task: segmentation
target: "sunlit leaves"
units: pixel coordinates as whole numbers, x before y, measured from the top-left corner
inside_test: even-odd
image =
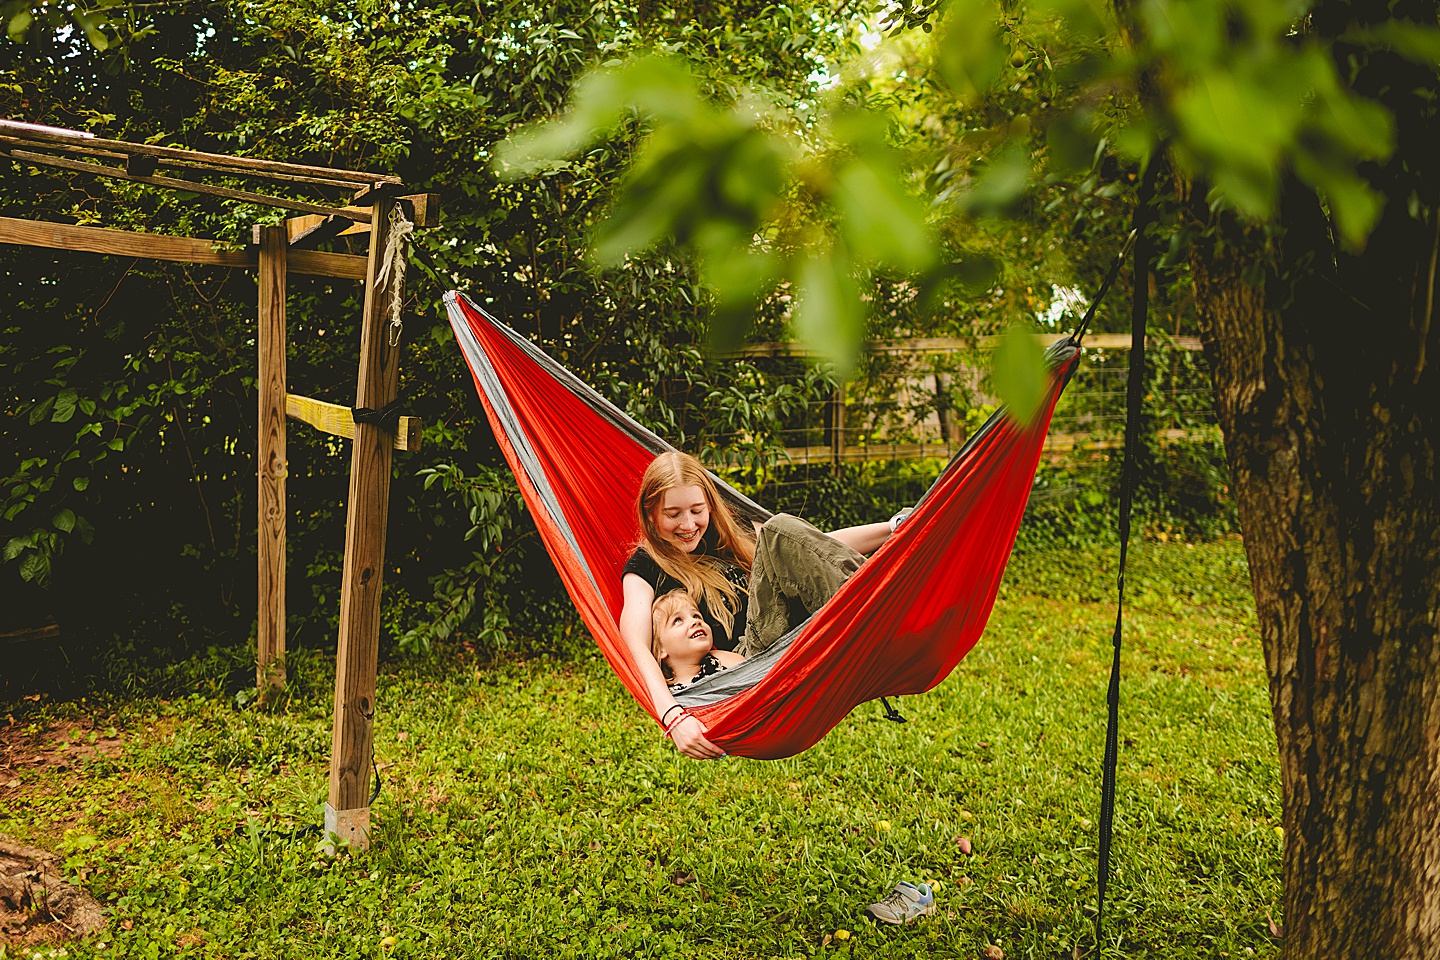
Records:
[[[995,351],[992,360],[992,385],[1014,419],[1023,426],[1028,426],[1038,412],[1045,395],[1047,372],[1043,349],[1028,326],[1019,323],[1012,325]]]
[[[1088,170],[1094,163],[1100,139],[1093,128],[1093,117],[1090,111],[1082,108],[1064,113],[1046,128],[1047,159],[1050,170],[1055,174],[1062,177]]]
[[[1354,31],[1341,38],[1343,42],[1371,48],[1392,50],[1418,63],[1433,67],[1440,64],[1440,27],[1396,20],[1391,20]]]
[[[998,26],[1000,10],[993,0],[955,0],[949,6],[936,36],[934,48],[936,67],[940,77],[961,101],[974,99],[989,87],[999,73],[1008,54],[1001,41]]]
[[[850,263],[843,249],[822,247],[798,262],[798,299],[793,320],[797,336],[815,349],[820,356],[835,363],[842,377],[853,367],[856,350],[862,335],[863,317],[858,289],[851,271]]]
[[[858,348],[867,311],[860,298],[861,276],[876,268],[912,273],[930,269],[938,259],[925,208],[905,185],[906,162],[889,142],[884,118],[866,111],[842,108],[827,119],[824,152],[803,149],[783,122],[745,93],[727,106],[701,94],[682,63],[647,57],[601,68],[578,85],[574,103],[562,118],[519,135],[500,149],[498,168],[509,177],[562,169],[570,156],[615,133],[626,117],[638,117],[646,130],[628,170],[616,187],[610,210],[593,234],[589,257],[600,266],[614,266],[668,240],[689,247],[713,296],[712,344],[723,348],[737,345],[758,302],[785,281],[796,291],[794,327],[822,355],[847,368]],[[834,223],[834,232],[806,228],[818,205]]]
[[[499,145],[497,168],[508,177],[532,175],[613,132],[623,118],[632,110],[661,123],[674,123],[687,128],[694,127],[701,107],[692,77],[680,62],[663,57],[643,57],[612,64],[586,74],[575,86],[570,107],[562,118],[526,130]]]
[[[978,176],[971,187],[959,200],[960,208],[973,216],[988,217],[1003,216],[1020,200],[1029,186],[1030,166],[1027,147],[1022,143],[1011,143],[1004,148],[999,155],[979,169]]]

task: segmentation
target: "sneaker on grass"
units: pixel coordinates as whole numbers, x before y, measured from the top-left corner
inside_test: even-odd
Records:
[[[919,918],[933,913],[936,907],[933,893],[929,884],[914,884],[907,881],[901,881],[895,885],[891,893],[882,900],[865,908],[864,914],[875,920],[892,924],[907,924]]]

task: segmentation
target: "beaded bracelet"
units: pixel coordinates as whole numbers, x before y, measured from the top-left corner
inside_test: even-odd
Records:
[[[674,729],[682,722],[691,716],[682,709],[681,713],[677,714],[675,718],[668,723],[665,728],[664,733],[665,737],[670,737]]]

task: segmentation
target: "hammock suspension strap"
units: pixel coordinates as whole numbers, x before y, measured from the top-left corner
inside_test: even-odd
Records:
[[[1145,230],[1154,219],[1153,196],[1161,160],[1158,150],[1151,158],[1140,185],[1132,231],[1121,256],[1134,244],[1133,272],[1134,280],[1131,307],[1131,350],[1127,384],[1127,407],[1118,531],[1120,542],[1117,578],[1117,609],[1112,644],[1113,656],[1107,695],[1108,712],[1104,752],[1099,830],[1097,881],[1096,949],[1100,951],[1103,940],[1103,922],[1106,892],[1109,879],[1117,765],[1124,588],[1136,464],[1136,448],[1144,386],[1144,353],[1148,303],[1149,274],[1155,250]],[[1118,272],[1118,259],[1105,283],[1106,288]],[[1093,306],[1080,329],[1081,335],[1094,310]]]
[[[882,697],[880,699],[884,712],[884,719],[902,724],[907,722],[907,719],[890,703],[888,698]]]

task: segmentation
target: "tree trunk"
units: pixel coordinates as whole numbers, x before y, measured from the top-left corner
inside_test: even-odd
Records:
[[[1180,185],[1181,203],[1211,238],[1191,251],[1197,305],[1247,551],[1267,666],[1281,764],[1284,818],[1284,958],[1373,958],[1431,960],[1440,956],[1440,648],[1435,639],[1440,596],[1440,514],[1436,493],[1440,406],[1435,325],[1437,226],[1433,179],[1417,219],[1385,178],[1400,179],[1400,154],[1371,179],[1394,197],[1362,255],[1337,251],[1325,210],[1312,192],[1288,183],[1277,226],[1264,231],[1212,216],[1201,189]]]

